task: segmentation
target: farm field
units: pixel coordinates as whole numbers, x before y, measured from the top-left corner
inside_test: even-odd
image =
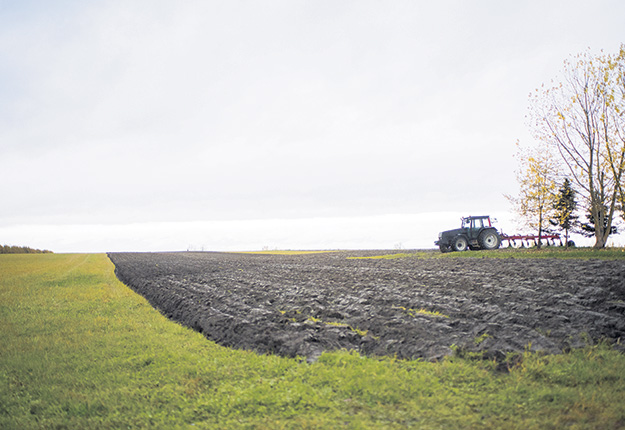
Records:
[[[438,360],[455,352],[477,353],[503,362],[509,354],[528,350],[557,353],[603,339],[613,342],[625,336],[625,261],[548,259],[374,258],[380,251],[353,251],[298,255],[272,255],[224,253],[131,253],[110,255],[120,279],[147,299],[166,316],[198,331],[221,345],[292,357],[302,356],[313,362],[323,351],[347,349],[366,355],[385,355],[405,359]]]
[[[547,355],[527,350],[504,361],[486,358],[483,353],[448,355],[436,362],[369,356],[343,350],[310,356],[310,361],[223,347],[194,331],[168,320],[115,277],[114,268],[106,255],[96,254],[0,255],[0,429],[72,428],[163,428],[420,428],[429,429],[500,428],[504,429],[615,428],[625,427],[625,406],[621,400],[625,390],[625,360],[623,354],[603,342],[561,354]],[[353,264],[396,265],[395,261],[417,262],[412,258],[392,260],[359,258],[325,265],[332,267]],[[405,308],[414,318],[451,319],[450,310]],[[330,315],[322,322],[307,318],[304,327],[333,326]],[[607,282],[619,276],[614,272],[592,287],[609,290]],[[473,343],[481,345],[491,338],[479,334]],[[360,337],[372,336],[360,328],[350,328]],[[277,256],[259,255],[251,258],[272,258]],[[170,269],[156,264],[165,274]],[[235,271],[245,273],[246,264]],[[359,253],[353,257],[375,256]],[[604,311],[609,317],[614,310]]]

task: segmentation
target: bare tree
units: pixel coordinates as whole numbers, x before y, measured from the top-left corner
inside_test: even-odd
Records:
[[[624,115],[625,83],[623,76],[625,57],[625,49],[623,45],[618,56],[600,55],[595,57],[588,51],[564,62],[562,82],[538,89],[531,96],[532,128],[537,138],[544,143],[555,147],[565,170],[578,188],[582,202],[595,221],[595,248],[603,248],[611,232],[615,213],[624,199],[623,184],[625,165]]]

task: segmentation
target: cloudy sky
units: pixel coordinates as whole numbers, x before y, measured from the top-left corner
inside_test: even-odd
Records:
[[[141,0],[71,1],[0,0],[0,243],[46,248],[59,252],[142,251],[204,249],[432,247],[438,230],[454,227],[462,214],[495,214],[511,233],[510,205],[502,195],[515,193],[515,143],[532,144],[526,118],[529,92],[557,76],[565,59],[584,50],[615,52],[625,40],[623,1],[335,1],[167,1]]]

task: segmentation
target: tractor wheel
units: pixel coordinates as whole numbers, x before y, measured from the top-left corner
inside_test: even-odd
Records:
[[[439,246],[441,253],[447,253],[452,251],[451,247],[448,245],[440,244]]]
[[[500,238],[496,232],[492,230],[487,230],[482,232],[478,238],[479,245],[483,249],[488,250],[499,249],[501,242]]]
[[[462,236],[457,236],[454,240],[452,246],[453,250],[460,252],[467,250],[468,246],[468,243],[466,238]]]

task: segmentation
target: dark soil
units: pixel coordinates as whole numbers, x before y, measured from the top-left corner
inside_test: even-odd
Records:
[[[381,255],[384,251],[351,251],[308,255],[273,255],[221,253],[115,253],[108,255],[115,265],[118,278],[147,299],[166,316],[198,331],[221,345],[292,357],[303,356],[312,361],[325,350],[352,349],[368,355],[393,355],[399,358],[435,360],[452,353],[455,345],[460,352],[481,352],[487,358],[503,359],[510,352],[521,352],[527,349],[556,353],[602,339],[616,343],[625,335],[625,261],[576,260],[447,258],[441,259],[347,259],[351,256]]]

